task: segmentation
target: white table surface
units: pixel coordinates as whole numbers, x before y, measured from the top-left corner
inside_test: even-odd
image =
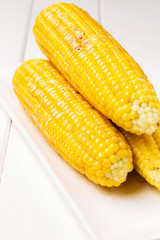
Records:
[[[88,239],[87,235],[83,231],[68,207],[58,194],[44,170],[38,162],[38,160],[12,122],[5,113],[4,109],[0,108],[0,167],[4,162],[4,166],[1,179],[0,192],[0,239],[3,240],[26,240],[30,239],[32,240],[43,239],[47,240],[54,239],[58,240],[69,239]],[[139,63],[151,80],[160,75],[160,49],[159,45],[160,39],[160,1],[156,0],[73,0],[64,2],[72,2],[85,9],[108,30]],[[43,8],[57,1],[51,0],[0,0],[0,65],[7,64],[14,64],[32,58],[44,58],[34,41],[34,37],[32,32],[32,28],[35,18]],[[48,211],[45,207],[48,203],[53,207]]]

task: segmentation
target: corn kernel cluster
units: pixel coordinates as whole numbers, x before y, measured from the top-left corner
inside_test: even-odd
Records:
[[[59,73],[48,61],[42,60],[31,60],[24,63],[17,69],[13,78],[13,86],[16,94],[25,110],[49,142],[57,151],[69,164],[94,182],[103,186],[118,186],[127,179],[127,173],[133,169],[132,160],[132,153],[129,146],[121,133],[114,127],[110,121],[106,119],[87,102]]]
[[[66,79],[97,109],[119,126],[128,131],[138,135],[146,133],[151,134],[157,129],[160,116],[160,105],[153,87],[140,67],[112,36],[106,31],[93,19],[83,10],[71,4],[62,3],[58,3],[43,10],[37,18],[34,27],[34,32],[36,41],[43,52],[51,61]]]
[[[156,187],[160,190],[160,147],[159,143],[160,135],[160,131],[156,131],[156,138],[154,136],[145,134],[140,136],[126,132],[125,131],[121,129],[121,130],[129,143],[133,152],[134,161],[135,167],[139,174],[143,176],[150,184],[155,186]],[[156,139],[159,139],[158,140],[158,144],[157,144]]]
[[[160,127],[158,127],[158,129],[153,133],[153,137],[160,151]]]
[[[72,4],[57,3],[42,11],[36,20],[34,27],[34,33],[36,41],[42,51],[52,63],[54,67],[47,60],[30,60],[24,63],[17,69],[13,78],[13,84],[14,90],[21,104],[38,128],[54,149],[74,168],[86,176],[92,181],[103,186],[118,186],[125,181],[128,173],[133,169],[132,160],[132,151],[136,170],[149,182],[160,190],[160,127],[158,128],[160,116],[160,104],[152,84],[148,80],[142,69],[114,38],[83,10]],[[120,127],[119,131],[104,115]]]

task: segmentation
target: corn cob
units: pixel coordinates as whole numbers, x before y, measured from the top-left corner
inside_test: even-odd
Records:
[[[48,141],[57,151],[71,166],[87,176],[92,181],[103,186],[118,186],[126,180],[127,173],[132,170],[132,153],[129,146],[121,133],[114,127],[110,121],[106,119],[87,102],[65,79],[61,76],[57,70],[52,67],[48,61],[42,60],[31,60],[24,63],[17,69],[13,78],[13,86],[16,94],[23,107]]]
[[[160,189],[160,147],[155,140],[155,138],[151,135],[144,134],[140,136],[135,135],[125,131],[121,129],[121,130],[123,134],[126,138],[132,150],[133,154],[133,158],[135,166],[135,168],[139,174],[145,178],[150,184],[155,186],[159,191]],[[159,134],[158,132],[157,135]]]
[[[160,127],[153,133],[153,137],[160,151]]]
[[[72,4],[57,3],[41,12],[37,18],[33,29],[36,41],[43,52],[51,61],[53,64],[70,83],[96,108],[115,123],[127,131],[140,135],[144,133],[151,134],[156,130],[160,115],[160,105],[153,87],[140,67],[133,59],[110,34],[106,31],[93,19],[84,11]]]

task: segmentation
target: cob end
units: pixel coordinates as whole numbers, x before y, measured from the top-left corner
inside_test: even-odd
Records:
[[[150,135],[158,128],[160,115],[159,109],[155,108],[152,108],[149,103],[140,103],[140,101],[136,100],[135,102],[134,100],[132,107],[132,111],[136,111],[138,115],[138,118],[132,120],[133,126],[134,133],[135,132],[140,132],[140,134],[146,133],[146,134]]]
[[[112,164],[110,168],[111,170],[111,172],[110,173],[106,173],[105,176],[107,178],[111,180],[112,181],[117,182],[121,182],[121,183],[125,181],[127,177],[128,172],[132,171],[133,170],[133,166],[131,162],[130,162],[128,157],[125,157],[119,160],[119,161]]]

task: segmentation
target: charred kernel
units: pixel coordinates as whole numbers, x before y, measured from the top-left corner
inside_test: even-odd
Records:
[[[74,49],[75,53],[77,51],[79,51],[81,50],[81,46],[79,45],[80,46],[76,46]]]
[[[78,40],[82,40],[84,37],[85,33],[84,32],[79,34],[78,33],[77,38]]]

